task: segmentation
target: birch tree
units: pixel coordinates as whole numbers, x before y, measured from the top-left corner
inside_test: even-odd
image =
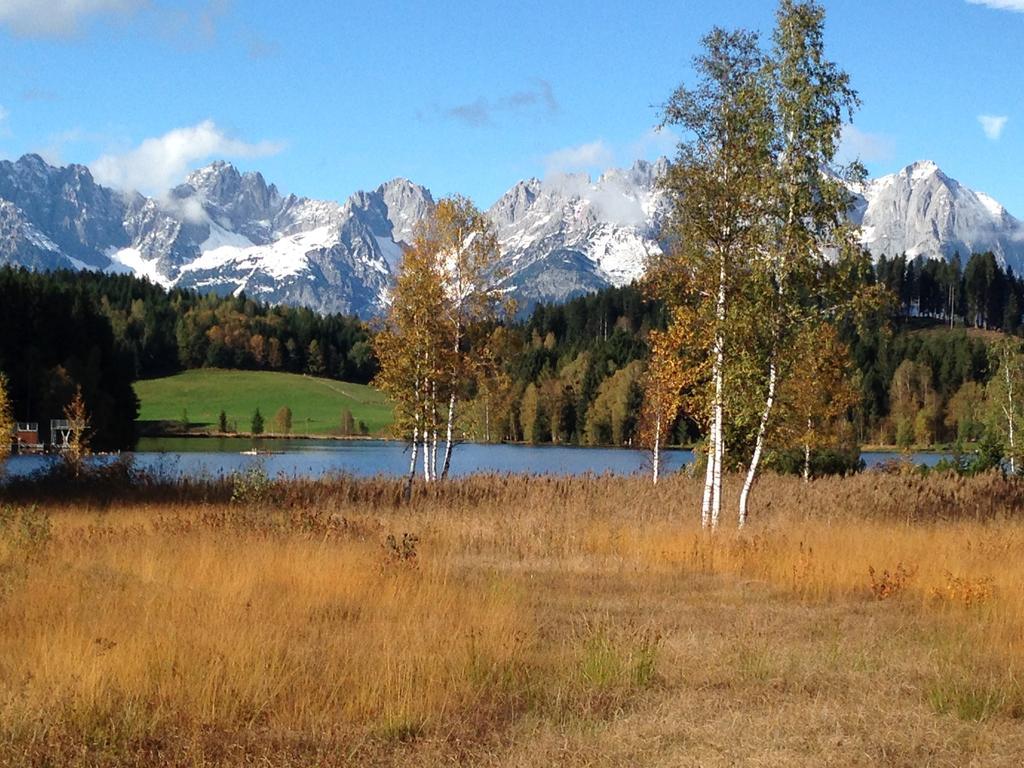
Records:
[[[439,265],[437,273],[442,282],[443,314],[449,348],[447,356],[448,366],[445,382],[448,399],[446,414],[444,452],[440,478],[445,479],[449,474],[459,400],[476,371],[474,349],[486,343],[486,337],[469,338],[470,331],[477,330],[479,336],[502,312],[501,293],[496,284],[500,277],[497,272],[500,253],[496,237],[489,221],[467,198],[454,196],[440,201],[426,224],[426,235],[438,253]],[[434,449],[436,455],[437,441],[435,436]]]
[[[703,39],[703,52],[692,62],[698,78],[694,88],[680,87],[664,107],[664,124],[678,127],[683,134],[676,159],[670,164],[663,183],[673,205],[669,226],[671,248],[654,268],[668,306],[688,306],[710,331],[711,349],[708,408],[705,420],[709,425],[708,457],[701,511],[702,527],[717,528],[721,511],[727,365],[735,339],[730,327],[736,290],[752,267],[752,256],[764,249],[768,236],[773,129],[767,69],[754,32],[715,29]]]
[[[447,368],[445,356],[450,347],[445,342],[444,327],[440,321],[444,306],[444,295],[436,250],[428,238],[418,235],[403,256],[384,326],[374,339],[374,347],[381,367],[374,384],[387,394],[394,405],[394,432],[410,442],[410,461],[405,493],[409,498],[421,452],[424,481],[432,480],[432,464],[430,454],[430,437],[437,432],[436,403],[437,379],[446,375]]]
[[[708,346],[694,315],[678,307],[673,312],[665,331],[653,330],[647,335],[650,355],[647,369],[642,380],[643,400],[639,429],[640,442],[650,447],[652,459],[652,482],[657,485],[660,476],[661,446],[665,443],[668,432],[681,413],[697,415],[707,412],[700,404],[701,384],[706,383],[709,362],[706,352]]]
[[[821,279],[827,272],[827,259],[857,246],[851,229],[846,223],[850,195],[835,176],[823,170],[833,167],[844,121],[849,120],[859,102],[846,73],[826,58],[824,47],[824,9],[812,0],[782,0],[777,11],[773,51],[767,64],[771,74],[774,127],[774,235],[758,263],[770,288],[766,317],[770,331],[765,362],[763,403],[751,457],[739,499],[738,523],[742,528],[748,517],[749,497],[760,465],[781,379],[788,373],[783,356],[794,349],[793,342],[807,324],[820,324],[836,298],[829,296]]]
[[[1004,447],[1004,455],[1008,461],[1010,474],[1017,474],[1021,469],[1020,431],[1022,420],[1021,398],[1024,394],[1024,352],[1018,339],[1006,338],[997,342],[990,347],[990,353],[995,371],[988,384],[987,394],[992,416],[992,425],[995,432],[1002,440]]]
[[[488,220],[466,198],[452,197],[441,200],[428,217],[416,227],[412,245],[404,252],[384,327],[373,342],[381,367],[375,383],[390,396],[395,405],[395,430],[410,441],[410,462],[405,495],[410,495],[418,460],[421,464],[423,480],[429,482],[448,477],[459,401],[474,373],[474,347],[480,340],[475,337],[500,314],[500,295],[494,287],[499,250]]]

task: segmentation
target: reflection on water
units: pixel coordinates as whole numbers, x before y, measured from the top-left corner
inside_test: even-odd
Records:
[[[408,446],[398,442],[374,440],[261,439],[256,441],[246,438],[143,438],[139,443],[135,457],[137,466],[165,477],[221,476],[244,469],[259,461],[271,475],[317,477],[327,473],[346,473],[358,476],[401,475],[408,471],[409,459]],[[644,451],[614,448],[587,448],[564,446],[497,445],[469,443],[455,446],[451,474],[460,475],[485,472],[555,474],[631,474],[650,470],[650,455]],[[34,456],[15,456],[8,461],[7,470],[11,475],[24,475],[45,467],[53,458]],[[664,450],[661,470],[669,474],[694,461],[693,452],[688,450]],[[861,454],[868,467],[893,459],[908,458],[898,453],[873,452]],[[921,453],[908,455],[916,463],[932,465],[949,454]],[[271,453],[257,457],[242,454],[255,448]]]

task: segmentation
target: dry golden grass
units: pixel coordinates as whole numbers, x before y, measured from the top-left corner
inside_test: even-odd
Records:
[[[703,533],[695,521],[699,482],[676,476],[654,488],[641,478],[473,478],[418,491],[410,504],[399,504],[401,484],[388,480],[252,483],[234,504],[228,487],[125,491],[116,502],[91,493],[30,508],[24,487],[0,516],[0,765],[763,765],[1019,765],[1024,745],[1024,524],[1016,515],[1024,493],[1017,482],[993,476],[969,479],[870,475],[811,483],[769,476],[758,488],[758,517],[746,532]]]

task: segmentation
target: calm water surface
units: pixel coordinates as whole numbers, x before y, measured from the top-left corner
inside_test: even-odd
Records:
[[[329,473],[346,473],[358,476],[401,475],[408,470],[409,454],[406,445],[397,442],[369,440],[349,441],[302,439],[256,441],[255,447],[275,453],[257,457],[241,454],[254,447],[254,441],[247,438],[146,438],[140,440],[135,457],[138,466],[168,477],[226,476],[260,462],[270,475],[316,477]],[[504,473],[575,474],[594,473],[631,474],[651,469],[649,454],[644,451],[614,448],[473,444],[462,444],[453,450],[452,473],[456,475],[491,472]],[[8,461],[7,470],[12,475],[24,475],[46,467],[53,458],[34,456],[15,456]],[[670,473],[693,461],[693,453],[688,450],[665,450],[663,454],[663,472]],[[887,460],[902,458],[900,453],[866,452],[861,455],[869,468]],[[918,453],[909,456],[916,463],[932,465],[950,454]]]

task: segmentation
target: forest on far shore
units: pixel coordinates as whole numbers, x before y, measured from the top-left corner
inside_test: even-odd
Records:
[[[5,328],[20,329],[0,339],[0,368],[8,377],[16,420],[57,419],[79,384],[92,415],[96,448],[123,448],[132,445],[137,406],[131,382],[203,367],[305,373],[358,383],[371,383],[376,372],[372,324],[340,315],[322,316],[303,308],[267,305],[245,296],[222,296],[161,288],[135,276],[68,272],[39,273],[0,268],[0,316]],[[1020,334],[1024,283],[990,254],[976,254],[965,262],[882,257],[863,277],[889,287],[893,300],[890,310],[859,329],[845,328],[842,334],[858,371],[860,402],[851,414],[851,442],[923,446],[981,439],[987,419],[984,389],[991,375],[988,341],[1001,335],[984,330]],[[497,336],[503,346],[502,397],[489,399],[487,415],[478,392],[468,392],[467,436],[477,440],[629,445],[632,441],[640,401],[639,381],[648,358],[647,333],[665,325],[664,309],[635,286],[612,288],[557,305],[540,305],[527,317],[501,326]],[[672,429],[670,442],[690,443],[700,438],[696,426],[682,418]]]

